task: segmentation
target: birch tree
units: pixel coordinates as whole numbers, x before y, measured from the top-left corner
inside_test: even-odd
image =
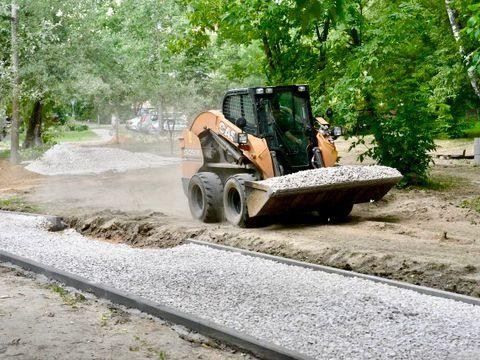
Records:
[[[12,74],[12,114],[11,137],[10,162],[14,164],[19,163],[19,125],[20,121],[19,114],[19,100],[20,92],[19,65],[18,42],[17,32],[18,30],[18,9],[16,1],[13,0],[11,4],[11,40]]]
[[[457,16],[458,18],[457,11],[453,7],[452,0],[445,0],[446,9],[451,27],[452,32],[455,39],[458,44],[459,53],[464,63],[467,68],[467,72],[470,80],[470,83],[476,95],[480,99],[480,82],[478,75],[472,66],[472,61],[473,53],[467,54],[461,40],[461,28],[458,21]]]

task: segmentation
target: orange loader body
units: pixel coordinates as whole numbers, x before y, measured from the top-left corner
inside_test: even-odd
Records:
[[[329,208],[329,212],[340,218],[347,217],[355,203],[380,199],[399,179],[381,179],[364,183],[346,183],[306,189],[290,189],[280,192],[275,192],[260,181],[309,169],[336,166],[338,155],[334,142],[341,129],[331,128],[325,119],[312,117],[308,88],[305,84],[291,86],[263,87],[229,90],[224,97],[221,111],[212,110],[200,113],[183,133],[179,140],[182,154],[182,182],[192,215],[203,222],[217,222],[224,218],[231,223],[242,227],[249,226],[254,218],[287,213],[293,211],[308,211]]]
[[[184,179],[189,179],[196,174],[205,163],[199,136],[206,128],[210,129],[216,133],[221,134],[234,146],[239,146],[244,156],[254,164],[262,175],[262,180],[275,176],[270,151],[266,140],[252,135],[248,134],[248,143],[244,145],[239,145],[235,144],[233,138],[224,134],[240,133],[243,131],[230,121],[226,119],[222,113],[216,110],[211,110],[199,114],[192,123],[189,129],[184,130],[180,139],[180,146],[182,153],[182,175]],[[318,146],[321,150],[324,161],[326,167],[334,166],[338,158],[338,154],[332,139],[328,140],[321,133],[317,133]],[[326,121],[320,118],[324,125]]]

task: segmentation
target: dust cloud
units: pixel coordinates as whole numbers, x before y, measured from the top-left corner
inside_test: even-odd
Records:
[[[61,212],[69,207],[78,209],[95,210],[108,209],[129,212],[146,212],[153,211],[176,217],[190,217],[187,202],[181,184],[181,166],[179,157],[180,153],[177,140],[179,133],[174,134],[175,140],[172,154],[169,139],[165,136],[151,136],[144,134],[128,133],[121,138],[120,144],[112,144],[104,139],[98,142],[89,142],[88,144],[78,145],[81,154],[88,154],[87,147],[98,149],[102,145],[108,153],[117,148],[120,152],[146,153],[178,160],[172,163],[152,168],[136,169],[120,172],[108,171],[95,174],[50,176],[44,178],[35,191],[28,195],[28,199],[33,202],[46,205],[51,209],[57,209]],[[115,167],[115,164],[99,164],[99,168]],[[112,161],[111,155],[107,161]]]

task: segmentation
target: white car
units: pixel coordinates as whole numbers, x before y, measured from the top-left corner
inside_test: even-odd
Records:
[[[141,118],[142,117],[136,117],[131,119],[130,119],[126,121],[126,125],[125,125],[127,129],[134,130],[139,130],[139,126]]]
[[[145,114],[140,117],[140,121],[138,126],[138,130],[151,134],[159,131],[159,125],[158,116],[155,114]]]

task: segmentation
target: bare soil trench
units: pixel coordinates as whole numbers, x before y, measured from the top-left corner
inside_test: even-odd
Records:
[[[69,225],[84,234],[113,242],[122,242],[141,247],[173,247],[189,237],[360,272],[480,297],[480,214],[471,209],[460,207],[463,201],[480,195],[480,168],[464,160],[438,160],[432,171],[433,178],[447,186],[439,190],[410,189],[406,190],[394,189],[379,203],[356,205],[348,222],[341,224],[322,224],[315,216],[302,214],[278,219],[264,227],[252,229],[239,229],[224,223],[209,225],[191,220],[187,203],[180,184],[180,165],[175,165],[162,168],[131,171],[123,173],[105,173],[97,175],[42,177],[0,161],[0,198],[13,195],[20,196],[37,205],[46,212],[63,216]],[[339,143],[343,155],[342,164],[355,164],[355,153],[346,153],[347,143]],[[450,144],[446,143],[441,146],[441,152],[448,152],[450,145],[456,152],[459,143]]]

